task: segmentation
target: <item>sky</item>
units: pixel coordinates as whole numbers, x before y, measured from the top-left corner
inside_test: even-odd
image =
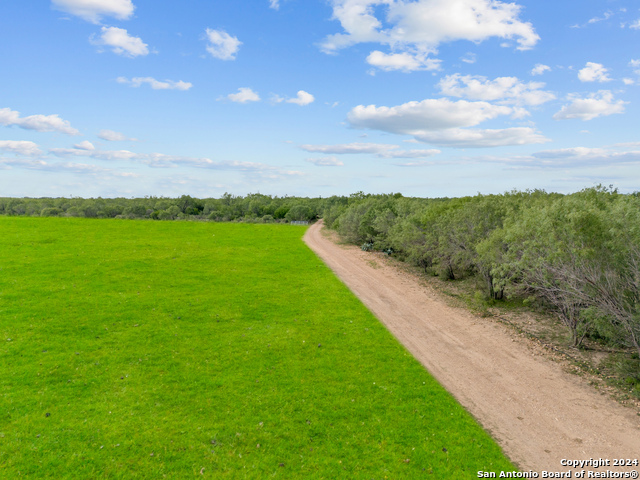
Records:
[[[535,0],[228,0],[2,0],[0,10],[0,197],[123,197],[192,195],[199,198],[257,193],[308,197],[399,192],[406,196],[449,197],[532,189],[568,193],[599,184],[612,185],[624,193],[640,190],[640,4],[635,0],[582,0],[578,2]]]

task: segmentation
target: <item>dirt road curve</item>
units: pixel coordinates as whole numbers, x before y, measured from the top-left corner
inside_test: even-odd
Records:
[[[321,222],[309,227],[303,240],[339,277],[427,369],[495,438],[509,457],[523,470],[568,471],[559,463],[563,459],[599,459],[640,458],[640,418],[633,409],[623,407],[596,391],[579,377],[564,372],[558,364],[534,354],[500,325],[448,306],[415,278],[381,262],[371,263],[372,255],[352,246],[337,245],[322,234]],[[627,471],[631,468],[604,467],[596,470]]]

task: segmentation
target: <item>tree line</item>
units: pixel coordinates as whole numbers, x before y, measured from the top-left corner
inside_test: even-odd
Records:
[[[321,214],[325,200],[318,198],[282,197],[258,194],[250,194],[243,197],[226,193],[220,198],[199,199],[186,195],[176,198],[147,196],[143,198],[30,198],[0,198],[0,214],[11,216],[21,215],[34,216],[51,216],[166,220],[189,219],[219,221],[253,221],[266,222],[313,221]]]
[[[474,276],[485,298],[497,301],[512,297],[536,304],[554,315],[567,328],[573,347],[580,347],[586,338],[604,341],[613,346],[628,348],[635,352],[630,381],[640,386],[640,289],[640,194],[620,194],[617,190],[599,186],[568,195],[549,193],[540,190],[449,199],[414,199],[393,195],[367,196],[346,208],[330,209],[324,212],[325,223],[350,242],[387,252],[424,269],[425,273],[451,280]]]

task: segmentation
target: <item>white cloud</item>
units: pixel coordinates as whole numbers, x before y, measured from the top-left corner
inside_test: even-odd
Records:
[[[87,141],[83,141],[78,144],[75,144],[74,147],[76,149],[90,151],[95,150],[95,147],[91,142]]]
[[[570,119],[580,119],[584,121],[590,120],[602,116],[623,113],[625,109],[624,106],[627,102],[620,100],[615,101],[611,91],[607,90],[603,90],[590,94],[587,98],[582,98],[575,94],[568,95],[568,99],[571,103],[562,107],[563,108],[552,117],[557,120]]]
[[[181,166],[218,170],[230,170],[243,172],[250,177],[271,180],[294,176],[303,176],[303,172],[287,170],[261,163],[232,161],[215,161],[205,157],[193,157],[155,153],[138,153],[126,150],[90,150],[79,148],[52,148],[48,152],[60,158],[79,157],[90,158],[105,161],[125,161],[138,162],[153,168],[175,168]]]
[[[583,82],[607,82],[613,80],[607,75],[608,70],[601,64],[596,63],[592,62],[587,62],[585,67],[579,71],[578,78]]]
[[[629,86],[634,85],[636,84],[635,80],[631,78],[626,78],[626,77],[622,79],[622,80],[624,84]]]
[[[381,158],[426,158],[441,153],[440,151],[435,149],[423,150],[397,150],[401,147],[391,144],[361,143],[357,143],[330,145],[301,145],[300,148],[306,151],[314,153],[335,154],[373,154]]]
[[[74,162],[49,162],[39,159],[6,159],[0,158],[0,165],[5,165],[9,167],[14,167],[32,170],[37,170],[53,172],[66,172],[84,175],[98,176],[102,179],[107,176],[116,177],[139,177],[140,175],[128,172],[120,172],[112,169],[108,169],[91,164],[78,163]]]
[[[464,100],[454,101],[443,99],[427,99],[420,102],[414,101],[393,107],[369,105],[369,106],[360,105],[352,109],[348,115],[349,122],[355,127],[386,131],[391,133],[408,134],[428,130],[443,130],[449,128],[474,126],[484,121],[513,113],[513,109],[509,107],[496,105],[486,102],[469,102]]]
[[[370,53],[366,60],[371,65],[385,71],[390,71],[399,70],[406,73],[414,71],[433,70],[440,70],[441,61],[437,59],[429,58],[424,54],[414,54],[406,52],[400,53],[386,54],[377,50]]]
[[[587,23],[590,24],[598,23],[598,22],[609,19],[613,14],[613,12],[609,10],[604,13],[602,17],[594,17],[590,19]]]
[[[344,32],[330,35],[321,43],[321,49],[327,53],[334,53],[341,49],[360,43],[377,43],[388,46],[391,50],[389,55],[378,53],[368,59],[389,69],[398,64],[407,72],[416,64],[408,56],[393,57],[398,54],[407,54],[418,58],[437,53],[437,48],[441,43],[466,40],[478,43],[493,37],[516,40],[519,50],[531,49],[539,39],[531,24],[519,21],[520,5],[493,0],[331,0],[334,19],[340,22]],[[423,59],[422,64],[427,65]]]
[[[422,142],[443,147],[470,148],[478,148],[534,144],[545,143],[551,141],[532,128],[528,127],[515,127],[517,128],[495,129],[472,129],[452,128],[441,131],[433,131],[413,132],[414,138]]]
[[[257,102],[261,100],[258,93],[254,92],[251,88],[245,87],[240,87],[238,93],[230,94],[225,97],[221,97],[220,99],[228,99],[233,102],[240,103]]]
[[[34,115],[21,118],[19,112],[6,108],[0,108],[0,125],[9,126],[15,125],[21,128],[43,132],[57,132],[69,135],[80,135],[79,131],[72,127],[68,121],[62,119],[57,115]]]
[[[279,4],[279,0],[269,0],[270,5],[268,6],[271,8],[275,10],[278,10],[280,5]]]
[[[638,19],[629,26],[629,28],[634,29],[640,29],[640,19]]]
[[[300,89],[297,93],[297,97],[285,100],[288,103],[292,103],[300,106],[304,106],[314,102],[315,97],[311,94]]]
[[[87,21],[98,24],[103,16],[113,17],[122,20],[127,20],[132,16],[135,8],[131,0],[52,0],[52,6],[57,9],[80,17]]]
[[[38,156],[42,154],[42,153],[37,144],[33,142],[29,141],[22,141],[0,140],[0,151],[11,153],[19,155],[30,156]]]
[[[233,37],[224,31],[222,30],[215,30],[207,28],[206,31],[206,36],[209,42],[206,49],[213,57],[223,60],[235,60],[237,53],[242,42],[237,39],[237,37]]]
[[[98,137],[104,140],[109,141],[138,141],[134,138],[128,138],[123,134],[112,130],[104,129],[98,133]]]
[[[152,89],[157,90],[179,90],[184,91],[188,90],[193,86],[191,83],[182,81],[170,81],[172,80],[159,81],[151,77],[135,77],[130,80],[124,77],[117,77],[116,82],[124,84],[129,84],[133,87],[137,88],[144,84],[149,84]]]
[[[476,55],[475,53],[467,52],[462,58],[461,56],[461,61],[465,63],[472,64],[476,63]]]
[[[306,161],[312,163],[317,166],[344,166],[344,163],[335,157],[326,157],[322,158],[307,158]]]
[[[515,77],[499,77],[494,80],[488,80],[486,77],[454,74],[445,77],[437,84],[444,95],[467,98],[472,100],[499,101],[506,104],[527,105],[533,106],[542,104],[556,98],[552,93],[541,90],[546,84],[539,82],[523,83]]]
[[[537,75],[541,75],[545,72],[547,71],[551,71],[551,69],[549,66],[542,64],[536,64],[534,68],[531,71],[531,75],[535,76]]]
[[[111,47],[114,53],[132,58],[138,56],[143,56],[149,53],[148,45],[143,42],[139,37],[133,37],[128,34],[127,30],[115,27],[101,27],[102,34],[98,40],[91,36],[90,41],[95,45],[106,46]]]
[[[463,100],[453,102],[447,99],[428,99],[420,102],[410,102],[394,107],[358,106],[350,111],[347,118],[351,125],[357,128],[365,128],[403,135],[411,135],[418,141],[439,146],[466,148],[477,147],[486,147],[543,143],[549,140],[532,128],[482,129],[467,129],[462,127],[472,127],[502,115],[509,115],[519,117],[523,115],[523,108],[497,105],[486,102],[470,102]]]

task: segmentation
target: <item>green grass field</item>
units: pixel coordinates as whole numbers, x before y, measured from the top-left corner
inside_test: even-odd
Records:
[[[476,472],[514,469],[495,443],[302,242],[303,226],[0,217],[0,478],[109,479],[150,478],[476,478]]]

